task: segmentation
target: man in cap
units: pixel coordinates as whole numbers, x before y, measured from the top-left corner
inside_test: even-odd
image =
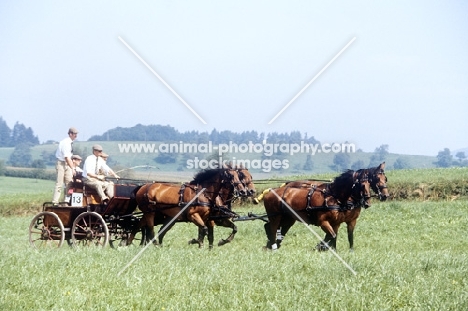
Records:
[[[100,172],[102,174],[106,176],[111,176],[115,178],[120,178],[107,164],[107,160],[109,156],[109,155],[104,152],[102,152],[101,155],[101,157],[104,161],[105,165],[103,168]]]
[[[82,157],[79,155],[73,155],[72,157],[72,161],[74,165],[75,171],[76,173],[73,178],[76,181],[80,181],[81,183],[82,175],[83,171],[80,166],[81,165]]]
[[[103,204],[107,204],[110,198],[114,197],[114,192],[113,183],[109,183],[105,181],[105,176],[100,174],[99,175],[100,170],[105,170],[107,166],[101,156],[103,150],[101,145],[96,144],[92,146],[93,150],[93,154],[87,157],[84,164],[83,171],[83,179],[85,186],[89,187],[97,191],[97,192],[100,197]]]
[[[68,136],[60,142],[56,151],[55,155],[57,160],[56,165],[57,178],[52,201],[53,204],[58,204],[59,202],[63,186],[65,184],[67,189],[65,193],[68,193],[68,186],[72,179],[75,174],[75,167],[71,159],[73,152],[72,146],[74,141],[77,137],[78,132],[76,128],[70,127],[68,132]]]

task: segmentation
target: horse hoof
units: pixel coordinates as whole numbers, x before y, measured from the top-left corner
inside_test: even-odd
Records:
[[[315,250],[321,252],[328,251],[328,248],[323,244],[319,243],[319,245],[318,243],[314,249]]]
[[[199,241],[195,239],[193,239],[189,241],[188,242],[189,245],[195,244],[199,244]]]
[[[255,198],[251,201],[253,201],[253,204],[258,205],[259,204],[259,200],[256,198]]]

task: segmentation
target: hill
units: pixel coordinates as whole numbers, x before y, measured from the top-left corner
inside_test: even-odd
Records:
[[[425,156],[405,155],[387,153],[382,157],[376,159],[376,154],[359,151],[346,153],[345,166],[337,166],[335,157],[338,153],[328,152],[330,153],[318,152],[314,154],[302,152],[286,153],[277,152],[265,155],[265,152],[245,152],[241,149],[236,151],[233,147],[233,152],[221,153],[224,159],[249,166],[251,171],[262,178],[269,178],[275,176],[328,173],[338,172],[347,168],[356,168],[368,167],[376,164],[376,161],[386,161],[387,171],[395,168],[397,162],[405,164],[405,169],[418,168],[435,168],[436,157]],[[217,145],[212,144],[211,149],[200,148],[195,152],[181,152],[181,150],[169,150],[169,143],[155,142],[136,143],[142,145],[148,149],[133,150],[122,148],[128,146],[128,142],[120,141],[89,141],[83,142],[79,141],[74,144],[75,153],[85,157],[91,153],[92,145],[98,143],[102,145],[105,152],[109,154],[109,165],[115,170],[124,173],[140,173],[155,176],[165,173],[169,173],[182,176],[191,176],[201,168],[207,168],[208,160],[219,160]],[[31,148],[32,159],[43,159],[49,169],[54,169],[54,155],[57,144],[42,144]],[[7,161],[14,148],[0,148],[0,159]]]

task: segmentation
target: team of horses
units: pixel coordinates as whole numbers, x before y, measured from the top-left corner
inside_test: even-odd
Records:
[[[195,175],[192,181],[181,184],[164,182],[155,182],[146,184],[135,189],[134,195],[138,206],[143,215],[138,226],[129,237],[127,243],[131,244],[138,232],[142,231],[142,243],[153,243],[162,245],[165,234],[178,222],[191,222],[198,227],[198,237],[189,241],[190,244],[204,245],[204,238],[208,238],[209,248],[213,248],[215,225],[233,229],[229,237],[218,242],[219,247],[232,241],[237,231],[234,221],[239,215],[232,210],[232,202],[241,197],[252,197],[255,204],[263,199],[265,208],[267,221],[264,226],[267,239],[266,249],[278,249],[284,237],[293,224],[298,221],[319,226],[326,234],[324,239],[315,247],[319,250],[325,250],[331,247],[336,249],[336,239],[339,227],[344,221],[347,225],[350,249],[353,250],[353,232],[362,207],[367,208],[371,205],[371,189],[383,201],[389,196],[386,183],[387,179],[384,172],[385,162],[376,167],[354,171],[349,170],[336,177],[332,182],[305,180],[287,182],[279,187],[265,190],[260,196],[255,197],[256,192],[252,176],[246,168],[227,165],[221,168],[202,170]],[[154,229],[155,225],[161,225],[156,239]]]

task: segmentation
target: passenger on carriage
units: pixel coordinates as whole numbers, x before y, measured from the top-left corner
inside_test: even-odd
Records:
[[[102,151],[101,158],[104,160],[105,166],[100,172],[100,174],[107,176],[111,176],[115,178],[120,178],[107,164],[107,160],[109,156],[109,155],[103,152]]]
[[[100,174],[100,171],[106,172],[110,169],[105,162],[101,157],[102,151],[102,146],[95,144],[97,145],[93,145],[93,154],[87,157],[84,164],[83,171],[83,179],[85,186],[95,190],[98,194],[103,204],[107,204],[107,203],[114,195],[114,184],[109,182],[105,181],[105,175]],[[119,177],[114,173],[116,178]]]
[[[74,165],[75,172],[76,172],[75,176],[73,176],[73,181],[81,183],[82,181],[83,175],[83,171],[80,167],[82,159],[81,156],[77,155],[73,155],[72,157],[72,161]]]

